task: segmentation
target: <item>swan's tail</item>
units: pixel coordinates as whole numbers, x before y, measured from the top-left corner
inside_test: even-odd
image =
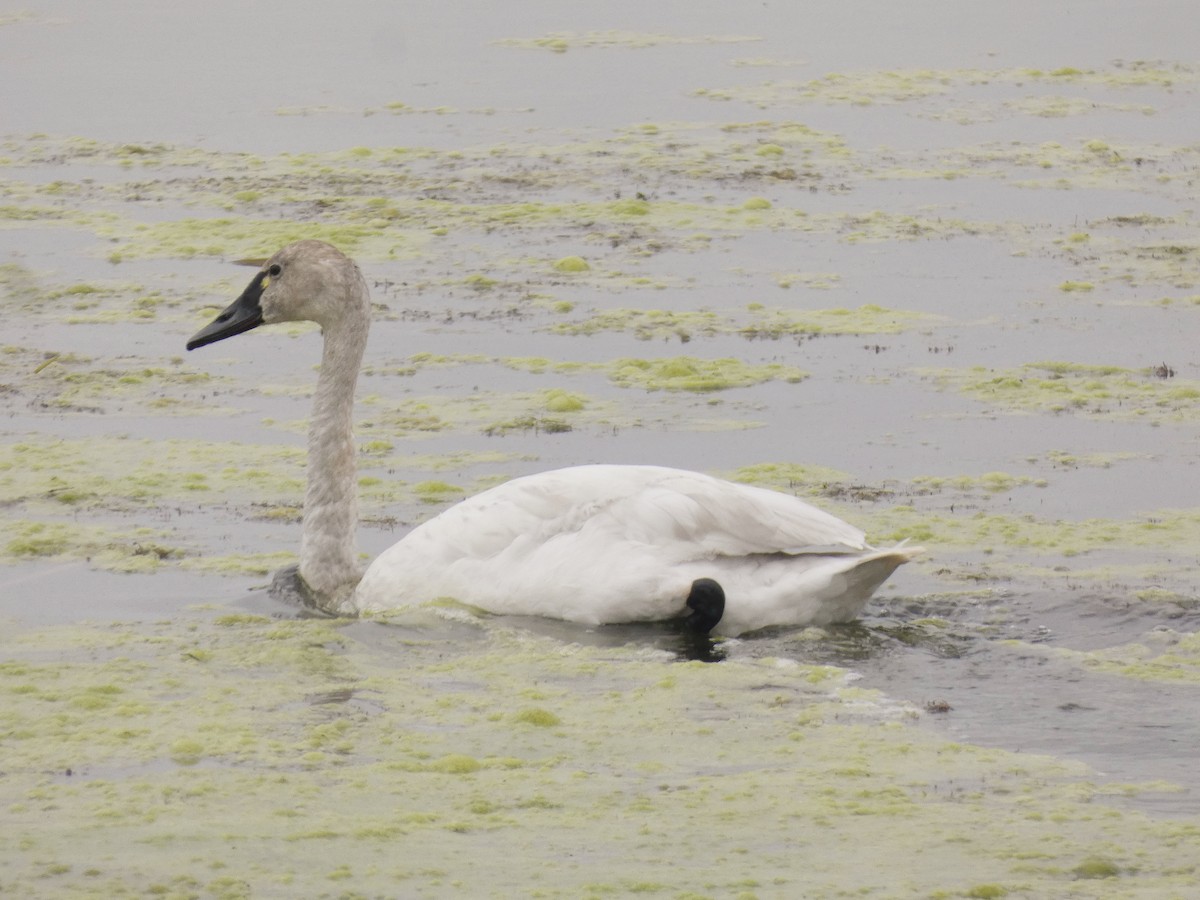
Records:
[[[875,592],[892,574],[898,567],[914,558],[924,551],[922,547],[911,547],[903,543],[890,548],[870,551],[859,557],[845,561],[836,573],[831,576],[827,591],[826,622],[848,622],[857,617]]]
[[[875,592],[897,568],[920,554],[922,548],[901,544],[888,548],[844,549],[840,552],[808,552],[766,555],[753,560],[748,557],[702,560],[691,564],[686,573],[693,577],[712,577],[723,586],[727,599],[724,616],[715,629],[719,634],[736,635],[771,625],[821,626],[852,621],[860,614]]]
[[[924,548],[908,546],[906,541],[891,548],[874,550],[858,558],[853,565],[848,567],[843,573],[848,582],[848,586],[856,593],[862,593],[869,597],[899,566],[910,561],[924,552]]]
[[[910,546],[907,539],[887,549],[869,548],[873,552],[867,555],[864,559],[887,558],[895,558],[897,567],[925,553],[925,548],[920,546]]]

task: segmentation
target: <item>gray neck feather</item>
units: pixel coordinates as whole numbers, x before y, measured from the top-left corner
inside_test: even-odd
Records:
[[[356,449],[353,438],[353,413],[355,389],[365,347],[369,323],[364,317],[346,316],[325,328],[322,362],[314,399],[308,437],[308,483],[305,497],[299,571],[309,588],[317,595],[337,604],[361,578],[356,549],[357,510]]]

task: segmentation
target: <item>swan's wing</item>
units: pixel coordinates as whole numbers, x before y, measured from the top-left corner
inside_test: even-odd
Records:
[[[664,617],[678,613],[691,581],[678,567],[689,562],[765,554],[854,553],[866,548],[862,532],[794,497],[679,470],[645,466],[581,466],[519,478],[465,500],[416,529],[374,561],[356,594],[362,608],[378,608],[450,595],[495,610],[534,612],[566,618],[596,617],[600,621]],[[628,604],[661,604],[643,608]]]
[[[466,500],[416,529],[401,543],[425,544],[424,551],[449,559],[460,557],[489,558],[505,552],[512,544],[541,545],[569,535],[585,535],[592,547],[636,543],[657,547],[665,563],[720,555],[737,556],[761,553],[850,552],[866,549],[865,535],[858,529],[790,495],[720,480],[698,473],[651,466],[579,466],[518,478]]]
[[[675,536],[680,550],[689,558],[721,556],[737,557],[765,553],[846,553],[867,549],[864,532],[793,496],[766,489],[724,481],[695,473],[670,471],[645,489],[612,507],[616,527],[633,525],[634,533],[651,543],[666,533]]]

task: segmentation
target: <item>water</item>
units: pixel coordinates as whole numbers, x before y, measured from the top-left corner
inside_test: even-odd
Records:
[[[304,882],[316,894],[658,893],[907,896],[999,888],[1020,896],[1191,895],[1197,802],[1197,522],[1196,277],[1191,9],[1184,3],[970,6],[927,2],[819,10],[703,4],[394,8],[209,5],[204,15],[133,2],[87,11],[47,2],[0,22],[4,133],[0,390],[0,619],[4,624],[4,891],[285,895]],[[364,551],[372,556],[443,506],[415,487],[436,480],[470,491],[524,472],[593,461],[670,464],[728,475],[762,462],[836,469],[776,480],[886,540],[914,535],[930,555],[898,572],[858,624],[820,631],[777,631],[699,647],[660,627],[586,629],[554,622],[481,618],[453,608],[358,624],[299,619],[260,590],[296,548],[303,425],[318,345],[311,331],[253,334],[196,356],[182,345],[249,277],[230,263],[305,234],[334,238],[361,261],[379,306],[359,397]],[[613,359],[681,355],[801,367],[808,378],[702,394],[623,387],[611,380]],[[538,397],[551,388],[586,398],[566,433],[496,427],[549,416]],[[828,333],[748,340],[772,315],[813,314]],[[867,304],[924,316],[893,332],[862,309]],[[582,277],[553,269],[568,254],[589,260]],[[623,309],[675,314],[649,326]]]

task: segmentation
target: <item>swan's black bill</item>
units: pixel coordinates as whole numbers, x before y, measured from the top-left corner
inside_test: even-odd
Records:
[[[267,272],[260,272],[237,300],[230,305],[209,324],[194,335],[186,345],[189,351],[248,331],[262,324],[263,320],[260,298],[270,278]]]

